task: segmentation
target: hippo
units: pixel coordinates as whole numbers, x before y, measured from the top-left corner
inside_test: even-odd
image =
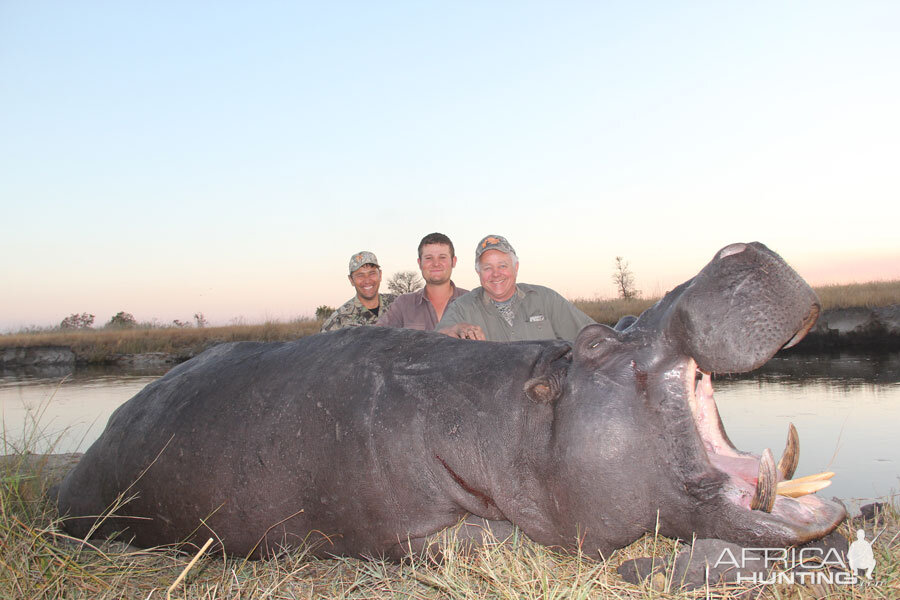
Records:
[[[400,558],[430,549],[437,536],[454,525],[465,543],[477,546],[488,532],[501,540],[517,529],[537,543],[599,559],[653,530],[678,539],[707,538],[760,547],[795,545],[827,535],[846,517],[843,505],[809,494],[793,498],[776,494],[777,481],[792,478],[799,452],[796,431],[791,428],[785,453],[777,465],[769,448],[757,455],[736,449],[727,437],[712,395],[711,374],[755,370],[782,348],[796,344],[813,325],[821,309],[816,294],[776,253],[755,242],[733,244],[721,249],[697,275],[671,291],[621,331],[598,323],[586,326],[572,343],[559,340],[507,343],[459,340],[433,332],[372,327],[346,329],[281,343],[240,342],[219,345],[174,368],[113,412],[101,436],[53,492],[66,530],[77,537],[123,535],[139,546],[200,543],[214,536],[219,551],[258,559],[301,545],[317,556]]]

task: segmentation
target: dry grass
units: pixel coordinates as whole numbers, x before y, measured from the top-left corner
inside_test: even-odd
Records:
[[[138,354],[156,352],[168,353],[185,358],[192,356],[215,344],[230,341],[286,341],[317,333],[322,322],[311,319],[300,319],[288,322],[270,321],[260,324],[197,328],[159,328],[60,330],[37,331],[0,335],[0,348],[38,346],[69,346],[81,363],[104,363],[121,354]],[[825,308],[872,307],[900,304],[900,280],[829,286],[815,288]],[[573,302],[584,312],[600,323],[614,325],[624,315],[638,315],[656,302],[658,298],[639,298],[630,300],[616,299],[577,299]]]
[[[613,598],[632,600],[643,598],[675,599],[736,598],[748,587],[734,586],[675,593],[671,573],[636,586],[621,580],[615,569],[627,559],[645,556],[672,557],[681,547],[672,540],[649,534],[600,563],[577,555],[559,554],[523,538],[494,542],[466,555],[452,540],[444,542],[443,561],[418,557],[401,564],[341,558],[324,560],[310,557],[305,550],[294,550],[267,561],[252,561],[205,554],[172,591],[172,598],[198,599],[231,598],[289,599],[304,598],[428,599]],[[35,490],[25,494],[22,480],[34,477],[17,469],[15,460],[0,472],[3,487],[0,496],[0,597],[30,599],[80,598],[105,599],[164,599],[194,556],[171,549],[136,549],[119,542],[85,543],[60,533],[60,522],[54,510]],[[783,599],[824,597],[843,599],[895,599],[900,593],[900,544],[897,540],[900,522],[896,509],[890,509],[882,520],[870,525],[868,539],[886,526],[876,545],[876,586],[818,588],[796,584],[767,587],[762,598]],[[841,532],[849,538],[853,528],[844,523]]]
[[[892,281],[876,281],[852,284],[823,286],[814,288],[820,299],[824,310],[839,308],[860,307],[870,308],[900,304],[900,280]],[[625,300],[619,298],[603,300],[576,299],[573,303],[597,322],[613,325],[624,315],[638,315],[659,300],[659,298]]]
[[[596,299],[592,300],[582,299],[574,299],[574,304],[581,310],[597,322],[612,326],[622,317],[628,315],[639,315],[654,304],[660,299],[656,298],[647,299],[639,298],[626,300],[620,298],[604,300]]]
[[[286,341],[317,333],[322,323],[311,319],[301,319],[287,322],[270,321],[260,324],[197,328],[153,328],[58,330],[0,335],[0,347],[61,346],[70,347],[80,362],[102,363],[117,355],[159,352],[190,357],[215,344],[234,341]]]
[[[870,308],[886,306],[900,303],[900,280],[892,281],[873,281],[865,283],[823,286],[814,288],[821,300],[824,309],[859,307],[865,307]]]

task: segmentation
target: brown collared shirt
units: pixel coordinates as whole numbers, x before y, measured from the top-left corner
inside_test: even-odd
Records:
[[[391,305],[389,309],[380,316],[377,322],[378,326],[407,328],[430,331],[435,329],[438,321],[435,308],[425,295],[425,287],[419,290],[398,296]],[[445,310],[453,303],[455,299],[465,294],[468,290],[458,288],[450,281],[453,291]]]

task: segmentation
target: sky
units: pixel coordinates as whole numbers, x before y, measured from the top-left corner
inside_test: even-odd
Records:
[[[57,325],[67,314],[89,312],[102,324],[119,311],[163,324],[201,312],[214,325],[311,317],[318,305],[338,306],[354,294],[346,276],[349,257],[360,249],[376,252],[386,279],[396,271],[416,269],[416,244],[435,230],[453,238],[459,259],[454,282],[475,288],[474,246],[486,234],[506,235],[520,257],[519,281],[547,285],[569,298],[613,298],[615,256],[624,256],[643,295],[657,296],[697,273],[725,244],[759,240],[780,254],[813,285],[900,279],[900,2],[500,2],[73,2],[1,0],[0,11],[0,332]]]

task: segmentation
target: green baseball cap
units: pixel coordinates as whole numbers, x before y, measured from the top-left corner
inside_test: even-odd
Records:
[[[349,264],[349,273],[351,274],[364,265],[369,264],[376,265],[374,266],[381,268],[374,253],[367,251],[361,251],[351,256]]]

